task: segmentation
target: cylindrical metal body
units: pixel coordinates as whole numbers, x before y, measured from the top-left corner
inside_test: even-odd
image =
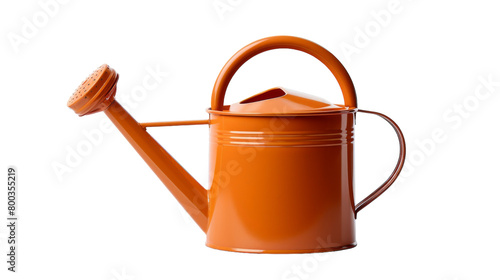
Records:
[[[339,250],[353,247],[357,244],[355,240],[353,182],[353,151],[355,110],[347,110],[321,115],[315,114],[299,116],[242,116],[211,113],[210,128],[209,201],[209,218],[207,234],[207,246],[230,251],[273,253],[298,253]]]

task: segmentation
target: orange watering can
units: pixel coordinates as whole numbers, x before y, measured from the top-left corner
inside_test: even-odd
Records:
[[[215,83],[208,120],[147,123],[139,123],[114,99],[118,74],[107,65],[103,65],[81,84],[68,102],[68,106],[81,116],[103,111],[111,120],[185,209],[207,236],[206,246],[229,251],[255,253],[307,253],[339,250],[355,247],[355,220],[358,212],[389,188],[401,171],[405,156],[405,143],[403,135],[396,123],[383,114],[358,109],[355,91],[351,78],[340,62],[326,49],[308,40],[287,36],[277,36],[262,39],[248,45],[236,53],[223,68]],[[224,96],[229,83],[236,71],[248,60],[259,53],[278,48],[295,49],[312,55],[328,67],[340,85],[345,105],[337,105],[316,97],[283,88],[275,88],[265,91],[232,105],[224,105]],[[389,122],[395,130],[399,139],[400,152],[396,167],[388,179],[377,190],[355,205],[353,192],[354,178],[354,125],[357,112],[375,114]],[[145,129],[152,126],[197,125],[209,125],[209,190],[204,189]]]

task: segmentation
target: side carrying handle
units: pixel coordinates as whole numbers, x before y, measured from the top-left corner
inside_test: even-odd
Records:
[[[223,106],[225,94],[230,81],[238,69],[247,61],[251,58],[263,52],[274,49],[295,49],[310,54],[322,62],[330,70],[337,80],[340,86],[346,106],[356,108],[357,104],[355,91],[353,83],[347,71],[337,58],[327,50],[319,45],[306,39],[290,36],[275,36],[258,40],[246,46],[237,52],[225,65],[221,71],[215,83],[212,95],[211,109],[220,111],[223,110]]]
[[[396,132],[399,142],[400,150],[398,159],[397,164],[392,173],[386,181],[379,187],[364,199],[355,206],[355,217],[357,217],[358,212],[362,209],[368,205],[377,198],[391,186],[399,175],[403,167],[404,162],[406,154],[406,146],[404,137],[402,132],[397,124],[391,119],[385,115],[380,113],[371,111],[363,110],[358,110],[358,112],[373,114],[378,116],[389,122]]]

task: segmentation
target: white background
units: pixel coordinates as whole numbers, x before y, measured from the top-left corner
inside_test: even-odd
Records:
[[[0,235],[0,279],[7,279],[228,279],[499,279],[500,241],[498,196],[500,88],[498,83],[486,91],[480,79],[500,80],[499,4],[493,1],[282,1],[70,1],[45,8],[42,1],[3,1],[0,5],[0,111],[1,117],[0,176],[6,176],[7,166],[18,167],[19,191],[18,273],[6,272],[6,188],[3,182],[0,194],[1,217]],[[121,74],[117,98],[139,122],[154,121],[206,119],[214,81],[225,62],[240,48],[255,40],[272,35],[295,35],[319,43],[337,56],[349,71],[356,86],[360,108],[382,112],[393,118],[401,127],[408,142],[408,158],[404,174],[391,189],[360,213],[357,222],[358,247],[345,251],[321,254],[287,255],[259,255],[224,252],[205,247],[202,233],[116,129],[96,131],[105,116],[101,113],[79,119],[66,105],[66,101],[82,80],[101,64],[108,63]],[[335,81],[325,67],[308,55],[288,50],[278,50],[259,55],[238,72],[229,88],[226,103],[230,104],[273,86],[283,86],[323,97],[335,103],[342,103],[342,97]],[[397,138],[388,124],[376,117],[359,115],[356,130],[356,199],[360,200],[378,186],[391,172],[397,156]],[[149,129],[149,131],[207,188],[207,126]],[[88,144],[86,133],[102,134],[80,160],[66,161],[74,151]],[[168,73],[168,77],[160,76],[154,89],[145,90],[140,86],[153,68]],[[214,4],[231,6],[226,12],[216,11]],[[56,166],[67,166],[63,173],[54,171]],[[348,54],[346,45],[356,53]],[[442,137],[431,140],[436,133]]]

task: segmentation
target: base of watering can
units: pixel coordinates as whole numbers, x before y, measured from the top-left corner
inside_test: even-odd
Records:
[[[276,249],[267,250],[255,249],[233,248],[217,246],[209,244],[206,244],[206,246],[215,249],[225,251],[244,253],[270,254],[291,254],[314,253],[320,253],[325,252],[338,251],[353,248],[357,246],[356,242],[350,244],[334,247],[319,248],[311,249],[289,249],[291,250],[286,249],[280,250],[282,249],[274,250]]]

